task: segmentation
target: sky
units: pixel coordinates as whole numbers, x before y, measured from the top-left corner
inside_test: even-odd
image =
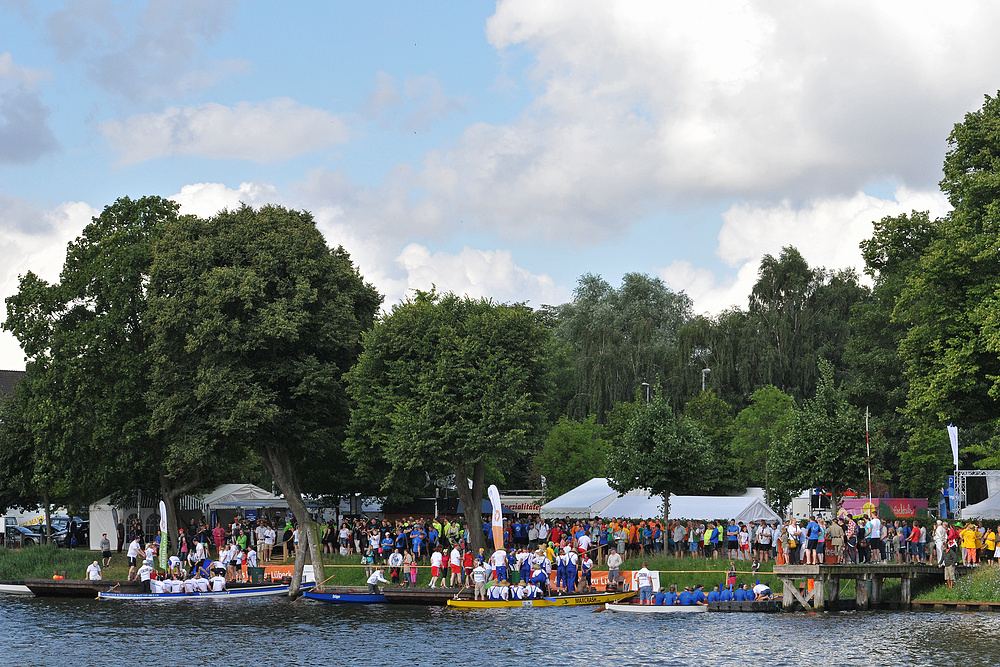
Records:
[[[538,0],[391,2],[184,0],[39,2],[0,0],[0,298],[11,296],[26,271],[57,281],[67,246],[100,210],[122,196],[164,195],[180,203],[182,212],[208,217],[223,208],[271,203],[311,211],[330,246],[343,245],[389,307],[421,288],[538,305],[568,302],[579,277],[593,272],[617,287],[627,271],[655,275],[692,298],[698,314],[745,306],[762,257],[794,245],[812,266],[862,269],[859,244],[884,216],[923,209],[940,216],[949,210],[937,187],[951,127],[1000,88],[999,2],[796,1]],[[14,337],[1,332],[0,369],[23,369],[25,360]]]

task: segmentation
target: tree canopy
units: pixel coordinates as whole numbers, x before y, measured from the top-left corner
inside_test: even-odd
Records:
[[[389,495],[397,488],[408,492],[425,479],[453,475],[469,527],[478,526],[488,462],[501,471],[529,451],[542,432],[545,398],[551,389],[549,379],[550,330],[539,323],[534,313],[523,305],[495,304],[488,300],[418,291],[414,297],[393,307],[364,338],[364,350],[348,378],[348,389],[355,402],[347,448],[361,475],[381,481],[382,493]],[[483,531],[470,530],[474,547],[485,547]]]

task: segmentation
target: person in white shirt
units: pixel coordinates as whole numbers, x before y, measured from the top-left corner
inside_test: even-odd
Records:
[[[136,574],[136,570],[139,561],[144,559],[145,555],[137,537],[128,545],[127,556],[129,564],[129,570],[127,578],[130,581],[134,579]]]
[[[537,586],[531,583],[529,583],[524,587],[524,591],[522,593],[522,599],[535,599],[543,597],[543,591]]]
[[[388,584],[389,582],[383,577],[383,570],[381,566],[378,566],[367,580],[369,593],[374,594],[382,594],[377,584],[381,583]]]
[[[205,577],[203,573],[199,573],[194,579],[195,586],[198,592],[207,592],[210,590],[209,585],[209,580]]]
[[[197,589],[197,584],[195,578],[189,577],[184,580],[183,585],[183,591],[188,594],[193,594]]]
[[[436,547],[432,553],[430,559],[431,571],[430,588],[436,588],[436,583],[440,577],[443,586],[444,577],[441,571],[443,563],[443,555],[440,547]]]
[[[589,551],[592,542],[591,537],[585,533],[581,535],[577,541],[577,545],[578,551],[582,554]]]
[[[276,532],[269,524],[265,530],[264,547],[264,561],[266,562],[270,561],[273,547],[276,537]]]
[[[623,562],[623,559],[616,549],[612,548],[607,559],[607,565],[609,569],[608,580],[609,584],[617,586],[619,580],[620,568]]]
[[[252,549],[247,549],[245,556],[247,568],[254,568],[258,567],[257,552]]]
[[[481,561],[478,561],[476,566],[472,571],[471,575],[474,586],[476,600],[486,600],[486,584],[488,575],[486,569]]]
[[[145,593],[150,593],[150,582],[151,576],[155,571],[151,564],[143,561],[143,565],[139,567],[136,574],[140,582],[140,592]]]
[[[509,582],[503,581],[489,588],[487,594],[487,599],[494,601],[507,601],[509,598]]]
[[[462,553],[455,545],[450,552],[449,563],[451,572],[450,581],[450,587],[457,587],[461,585],[462,577]]]
[[[158,580],[152,579],[148,583],[150,588],[149,592],[155,594],[161,594],[165,592],[170,592],[165,590],[164,582]]]
[[[543,521],[542,520],[539,524],[537,529],[538,533],[538,540],[543,543],[547,541],[549,534],[550,530],[548,524]]]
[[[226,590],[227,581],[225,577],[220,575],[216,574],[209,580],[211,585],[211,590],[214,592],[220,592]]]
[[[641,569],[635,573],[635,579],[639,594],[639,604],[643,604],[647,605],[651,604],[652,586],[652,578],[651,573],[647,567],[647,563],[643,562]]]
[[[102,571],[98,561],[94,561],[92,564],[87,567],[86,573],[87,579],[93,581],[102,579]]]

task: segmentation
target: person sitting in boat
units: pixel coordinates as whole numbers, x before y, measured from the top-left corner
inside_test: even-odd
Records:
[[[753,588],[754,600],[759,601],[767,600],[771,599],[772,593],[771,589],[766,585],[757,580]]]
[[[547,590],[549,581],[549,577],[543,569],[535,568],[532,572],[529,582],[541,591]]]
[[[527,599],[523,596],[525,596],[526,587],[524,581],[519,581],[518,584],[510,589],[510,599],[517,600],[522,600]]]
[[[189,594],[194,594],[197,590],[197,584],[195,579],[193,575],[188,575],[183,582],[183,592]]]
[[[734,599],[736,601],[742,601],[753,600],[753,595],[749,592],[747,584],[743,584],[736,589]]]
[[[378,595],[382,593],[378,587],[378,583],[388,584],[389,582],[383,577],[383,568],[378,565],[367,580],[367,582],[369,593]]]
[[[490,587],[487,591],[487,600],[494,601],[506,601],[510,599],[509,582],[501,581],[501,582]]]
[[[696,604],[703,605],[707,604],[707,597],[703,590],[702,584],[695,584],[694,590],[692,594]]]
[[[682,606],[691,606],[695,605],[695,600],[692,587],[688,586],[689,587],[685,587],[684,591],[679,594],[678,599],[678,603]]]
[[[161,581],[154,578],[149,579],[149,592],[153,594],[161,594],[169,591],[165,589],[164,582]]]
[[[734,601],[735,597],[733,590],[731,586],[727,586],[720,594],[720,601]]]
[[[171,593],[185,593],[184,584],[184,576],[182,572],[174,572],[170,581]]]
[[[197,592],[206,593],[210,591],[209,581],[204,571],[199,571],[194,578],[194,581]]]
[[[676,584],[671,584],[669,589],[665,595],[663,604],[666,606],[673,606],[679,604],[679,598],[676,591]]]
[[[523,595],[522,599],[528,600],[535,599],[540,599],[544,596],[542,589],[534,584],[529,582],[524,587]]]
[[[658,591],[653,595],[653,600],[652,604],[661,606],[665,604],[666,596],[665,587],[660,587]]]
[[[721,597],[718,585],[715,585],[712,591],[707,594],[707,602],[717,602],[721,600]]]
[[[213,592],[218,592],[225,591],[227,586],[227,582],[226,577],[220,574],[216,573],[209,581]]]

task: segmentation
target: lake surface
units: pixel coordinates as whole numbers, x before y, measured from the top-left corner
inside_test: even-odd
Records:
[[[785,665],[826,664],[830,660],[866,665],[997,664],[996,640],[1000,635],[1000,614],[947,612],[845,612],[814,614],[702,614],[679,616],[630,616],[584,608],[532,608],[461,610],[441,607],[369,606],[333,606],[307,600],[261,599],[230,601],[200,600],[148,603],[139,602],[49,599],[0,596],[0,636],[5,638],[0,664],[37,665],[120,665],[124,664],[191,665],[347,665],[353,667],[444,665],[645,665],[759,664]]]

